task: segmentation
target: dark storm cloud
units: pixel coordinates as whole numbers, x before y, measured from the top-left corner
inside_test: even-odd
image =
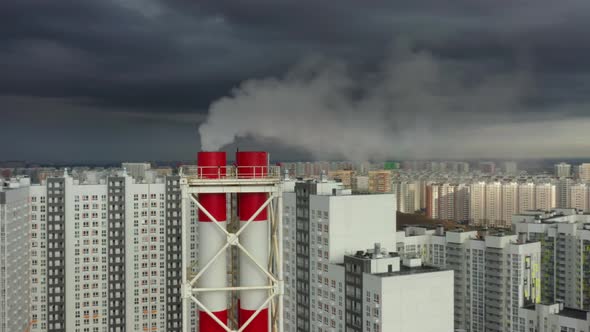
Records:
[[[114,106],[136,106],[140,108],[205,107],[209,100],[220,95],[241,77],[255,74],[256,65],[246,68],[232,49],[243,47],[243,55],[247,55],[247,46],[227,33],[213,18],[197,16],[189,17],[162,7],[152,14],[147,14],[138,9],[143,5],[138,2],[138,7],[125,7],[122,2],[105,1],[93,2],[67,1],[48,2],[44,1],[25,1],[21,2],[2,2],[0,10],[1,38],[6,42],[0,55],[1,70],[4,74],[0,82],[0,92],[7,95],[32,95],[46,97],[64,97],[87,98],[96,103]]]
[[[308,53],[327,54],[363,63],[384,57],[392,42],[399,38],[410,39],[417,46],[453,60],[511,62],[523,54],[542,75],[546,72],[590,69],[590,43],[586,37],[590,7],[586,2],[571,0],[556,3],[552,1],[421,1],[409,3],[401,1],[312,1],[256,0],[241,2],[228,0],[172,1],[98,1],[86,2],[70,0],[49,1],[26,0],[22,1],[5,1],[0,4],[0,36],[4,44],[0,55],[3,77],[0,81],[0,93],[8,95],[30,95],[85,98],[103,105],[145,108],[204,108],[215,98],[225,94],[228,89],[247,78],[277,73]]]
[[[166,143],[193,136],[194,122],[201,121],[209,105],[245,80],[280,75],[309,55],[322,55],[347,62],[361,68],[374,67],[390,54],[392,44],[407,43],[413,48],[430,54],[444,62],[463,69],[472,65],[474,72],[525,71],[531,74],[535,89],[527,104],[537,112],[584,115],[590,94],[590,40],[586,37],[590,28],[590,2],[581,0],[520,0],[421,0],[417,1],[383,0],[366,1],[350,0],[328,1],[294,0],[114,0],[92,1],[64,0],[20,0],[0,2],[0,112],[14,112],[14,105],[6,101],[16,98],[35,101],[19,107],[38,115],[45,112],[43,105],[50,99],[52,108],[68,108],[70,115],[62,115],[64,128],[79,125],[72,121],[71,114],[103,114],[103,134],[108,130],[108,123],[112,121],[133,127],[138,119],[128,114],[146,114],[152,132],[167,117],[175,124],[188,119],[185,114],[199,113],[175,136],[174,124],[166,123]],[[101,130],[95,130],[92,135],[100,136]]]

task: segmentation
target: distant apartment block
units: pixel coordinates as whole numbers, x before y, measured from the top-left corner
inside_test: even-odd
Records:
[[[590,163],[584,163],[578,166],[578,177],[581,181],[588,182],[590,181]]]
[[[572,168],[571,164],[563,163],[564,162],[554,165],[554,175],[558,178],[567,178],[572,176]]]
[[[368,187],[370,193],[392,193],[392,175],[391,171],[387,170],[378,170],[374,171],[368,171],[369,183],[369,189]]]
[[[558,186],[552,183],[546,182],[539,183],[527,182],[519,183],[515,181],[477,181],[469,184],[456,184],[445,182],[427,184],[426,189],[426,215],[431,218],[444,220],[467,221],[473,226],[486,227],[509,228],[513,214],[536,209],[547,210],[557,208]],[[405,204],[404,198],[410,194],[406,183],[394,183],[394,187],[399,196],[398,204]],[[586,196],[580,197],[579,201],[573,201],[569,203],[577,207],[587,207],[587,201]],[[577,186],[569,185],[570,197],[575,198],[579,196],[571,192]],[[582,184],[583,188],[580,195],[587,195],[586,185]]]
[[[328,172],[328,177],[333,180],[336,180],[341,182],[345,188],[350,189],[351,189],[352,185],[353,178],[355,173],[353,170],[335,170],[337,171],[332,171]]]

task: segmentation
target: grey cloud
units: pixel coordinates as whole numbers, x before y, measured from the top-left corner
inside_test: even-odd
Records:
[[[16,96],[37,101],[52,100],[78,114],[101,113],[110,120],[116,112],[126,115],[124,123],[134,126],[129,114],[134,113],[141,117],[151,113],[150,128],[176,128],[164,119],[169,118],[180,126],[179,113],[203,116],[210,105],[244,82],[267,77],[280,77],[296,63],[313,54],[323,55],[349,64],[366,79],[365,72],[378,73],[378,65],[390,54],[391,45],[407,39],[413,50],[430,54],[445,68],[462,72],[466,81],[516,71],[529,73],[533,81],[520,104],[523,114],[535,114],[535,118],[583,115],[587,109],[590,68],[590,43],[586,35],[590,27],[590,3],[582,0],[526,0],[520,1],[426,0],[412,1],[388,0],[366,1],[258,0],[241,1],[223,0],[122,0],[88,1],[56,0],[0,1],[0,73],[0,96]],[[501,118],[514,116],[503,110],[478,107],[479,119],[491,116],[482,113],[499,113]],[[4,98],[0,100],[0,112],[14,112]],[[76,126],[63,115],[55,114],[63,120],[63,129]],[[41,104],[22,106],[31,110],[44,108]],[[24,121],[20,121],[23,131],[33,134]],[[95,130],[92,135],[105,135],[107,131]]]

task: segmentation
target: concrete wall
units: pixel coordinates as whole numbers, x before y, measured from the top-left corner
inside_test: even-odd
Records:
[[[419,273],[387,277],[381,277],[377,275],[363,275],[364,292],[381,294],[379,308],[380,332],[449,332],[453,331],[454,300],[453,295],[453,271],[438,271],[437,272]],[[374,331],[372,324],[370,331]],[[374,302],[372,294],[370,298]],[[365,329],[367,319],[365,318]]]
[[[342,263],[344,255],[352,251],[372,248],[376,242],[381,242],[381,247],[390,251],[395,251],[396,246],[395,233],[396,228],[395,205],[395,197],[391,193],[382,195],[312,196],[310,200],[310,210],[328,211],[329,225],[329,238],[330,248],[329,259],[331,263]]]

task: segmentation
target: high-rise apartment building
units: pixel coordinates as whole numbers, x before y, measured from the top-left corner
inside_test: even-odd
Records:
[[[502,200],[502,215],[500,225],[501,227],[505,227],[509,226],[511,219],[514,214],[518,213],[518,182],[508,182],[502,184],[502,194],[501,192]]]
[[[569,186],[568,203],[566,207],[569,208],[574,208],[579,210],[587,212],[589,211],[588,198],[588,188],[587,184],[583,183],[577,183]]]
[[[30,182],[28,178],[22,178],[5,181],[0,180],[0,332],[27,331],[30,321],[29,312],[29,298],[30,287],[29,255],[30,231],[29,216],[30,204],[28,195]]]
[[[429,217],[435,219],[450,220],[454,220],[456,216],[456,208],[462,209],[464,206],[457,206],[456,201],[456,190],[458,186],[453,184],[445,183],[440,184],[438,183],[428,184],[427,189],[426,215]]]
[[[578,212],[574,209],[557,209],[552,211],[532,211],[526,214],[515,215],[512,222],[514,231],[525,236],[532,241],[540,241],[542,248],[542,286],[543,302],[548,303],[562,303],[569,308],[590,310],[590,216]]]
[[[536,209],[535,204],[535,185],[532,181],[518,184],[518,212],[521,213],[527,211]]]
[[[572,168],[571,164],[567,164],[567,163],[562,162],[554,165],[554,175],[558,178],[567,178],[572,176]]]
[[[395,194],[397,206],[399,211],[403,213],[413,213],[421,209],[420,204],[421,196],[420,185],[419,181],[411,182],[402,181],[393,183],[393,186],[392,190]]]
[[[368,171],[369,183],[369,193],[392,193],[392,172],[388,170],[378,170],[374,171]]]
[[[446,183],[442,183],[439,188],[439,202],[438,206],[439,212],[439,218],[443,220],[454,220],[456,214],[455,210],[456,206],[455,197],[456,199],[456,190],[457,186],[452,184]]]
[[[557,198],[556,185],[551,183],[537,183],[535,187],[535,209],[542,210],[550,210],[556,208]]]
[[[426,191],[426,214],[429,218],[438,219],[440,218],[439,212],[440,210],[439,204],[440,206],[440,184],[434,183],[427,186]]]
[[[503,226],[502,217],[502,182],[491,182],[486,184],[485,189],[485,219],[484,225],[494,227],[499,227]]]
[[[286,291],[285,298],[285,331],[291,332],[308,331],[372,331],[434,331],[452,331],[452,292],[449,288],[452,283],[452,273],[434,268],[400,266],[400,257],[383,249],[364,250],[379,242],[385,248],[395,248],[395,195],[352,195],[340,183],[307,181],[294,183],[293,192],[284,191],[284,248],[294,249],[284,255]],[[418,318],[427,314],[437,317],[436,324]],[[409,306],[415,310],[410,313],[404,307],[406,301],[417,304]]]
[[[549,210],[556,207],[559,196],[558,188],[564,189],[551,182],[525,182],[519,183],[515,181],[478,181],[467,184],[455,184],[448,182],[437,182],[428,184],[426,192],[426,215],[431,218],[449,220],[464,221],[468,220],[473,226],[483,226],[509,228],[512,215],[536,209]],[[576,188],[567,183],[568,193],[565,197],[569,198],[571,189]],[[398,192],[402,195],[400,182],[395,184]],[[559,181],[565,181],[570,179],[563,178]],[[402,200],[398,199],[401,205]]]
[[[352,179],[355,173],[353,170],[334,170],[336,171],[332,171],[328,172],[328,177],[331,179],[339,181],[343,184],[345,188],[350,189],[352,186]]]
[[[584,163],[578,166],[578,177],[581,181],[588,182],[590,181],[590,163]]]
[[[47,302],[48,286],[47,281],[47,263],[48,259],[47,250],[47,238],[48,234],[47,221],[47,185],[32,185],[29,192],[31,229],[30,234],[30,259],[29,263],[30,269],[30,317],[31,321],[30,330],[33,332],[43,332],[47,331],[47,321],[48,317]]]
[[[486,224],[486,183],[484,182],[471,183],[469,193],[470,191],[470,209],[469,218],[470,224],[477,226],[482,226]]]
[[[126,331],[182,331],[180,282],[181,206],[178,176],[159,177],[147,182],[123,173],[111,173],[83,177],[90,180],[81,181],[76,176],[49,177],[45,184],[30,186],[31,240],[30,246],[31,304],[31,331],[97,332]],[[194,258],[198,247],[195,241],[189,253]],[[188,322],[195,327],[197,322],[193,312]],[[186,236],[194,239],[195,227]],[[194,214],[195,208],[191,205],[190,210]]]
[[[352,182],[352,190],[356,192],[369,192],[369,176],[364,176],[358,175],[353,177]]]
[[[376,332],[389,331],[393,332],[412,331],[453,331],[453,290],[450,286],[453,282],[453,272],[429,266],[422,266],[420,258],[407,258],[400,264],[400,258],[397,254],[384,251],[378,247],[372,250],[360,251],[352,255],[346,255],[344,259],[345,270],[344,275],[345,284],[346,304],[346,331],[357,332]],[[426,316],[430,319],[420,319]]]
[[[570,186],[574,184],[574,180],[569,177],[561,177],[557,180],[556,189],[556,204],[557,208],[568,208],[569,200]]]
[[[465,222],[469,220],[470,206],[470,186],[466,184],[457,184],[454,189],[455,195],[454,199],[455,203],[455,209],[454,207],[455,212],[454,221]]]
[[[410,232],[398,232],[398,251],[401,256],[419,257],[428,264],[454,270],[454,299],[455,303],[454,320],[454,329],[473,332],[486,331],[505,332],[522,331],[523,323],[518,315],[518,309],[541,301],[540,277],[541,247],[540,242],[529,242],[515,235],[494,234],[481,237],[476,232],[429,230],[414,227]]]

